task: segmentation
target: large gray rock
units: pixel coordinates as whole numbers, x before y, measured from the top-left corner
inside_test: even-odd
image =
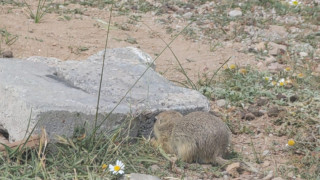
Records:
[[[29,130],[38,123],[36,130],[38,132],[44,126],[50,138],[59,135],[71,136],[75,127],[82,126],[85,122],[90,129],[94,123],[103,55],[104,50],[83,61],[61,61],[55,58],[33,57],[26,59],[0,59],[0,124],[8,131],[10,142],[21,140],[27,131],[30,118],[30,125]],[[209,104],[206,98],[196,91],[176,86],[150,68],[123,100],[108,119],[103,124],[102,129],[108,132],[113,130],[124,122],[128,122],[129,117],[135,117],[131,123],[131,136],[150,135],[154,121],[154,116],[158,113],[165,110],[177,110],[184,113],[197,110],[209,111]],[[150,56],[134,48],[107,49],[102,86],[98,122],[102,122],[108,113],[112,110],[141,75],[152,61]]]

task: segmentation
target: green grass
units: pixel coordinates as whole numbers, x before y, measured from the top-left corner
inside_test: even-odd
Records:
[[[61,137],[58,143],[51,144],[45,154],[40,157],[37,155],[39,151],[38,149],[32,150],[24,150],[21,156],[9,158],[2,155],[0,161],[1,166],[0,171],[2,178],[13,179],[17,177],[24,179],[30,179],[36,177],[43,179],[70,179],[74,178],[85,179],[92,179],[109,177],[110,178],[116,178],[108,172],[108,169],[104,170],[102,168],[102,164],[115,164],[116,159],[124,162],[126,166],[125,172],[146,172],[150,166],[155,163],[165,163],[164,158],[161,158],[157,149],[150,146],[150,143],[139,138],[136,143],[132,143],[127,139],[123,139],[117,138],[113,140],[110,140],[110,136],[100,135],[99,138],[102,141],[95,141],[94,143],[95,149],[89,149],[91,143],[89,138],[82,140],[78,140],[75,138],[66,139]]]
[[[9,32],[8,32],[6,28],[1,28],[0,26],[0,57],[2,57],[1,55],[3,51],[4,51],[6,50],[2,48],[2,45],[6,46],[10,46],[14,44],[18,39],[18,35],[14,35]]]
[[[119,176],[111,174],[108,168],[103,171],[102,165],[115,164],[116,160],[121,160],[125,165],[125,173],[129,174],[133,172],[151,174],[160,177],[171,176],[171,164],[165,157],[163,150],[154,147],[150,141],[142,138],[133,139],[120,137],[117,133],[124,130],[120,128],[112,135],[97,134],[96,140],[92,143],[89,135],[80,140],[76,137],[67,138],[63,137],[57,138],[58,142],[49,144],[48,148],[40,149],[25,149],[19,153],[20,155],[9,157],[5,155],[0,155],[0,169],[1,177],[7,179],[14,179],[18,178],[25,179],[33,179],[36,177],[42,179],[107,179],[117,179]],[[199,172],[204,171],[203,167],[199,165],[190,166],[178,160],[177,165],[179,169]],[[220,167],[214,167],[210,169],[205,169],[210,173],[215,174],[216,178],[220,176]],[[154,170],[151,166],[157,165],[160,169]],[[39,151],[45,153],[38,155]]]
[[[27,6],[29,13],[30,18],[34,20],[34,23],[40,23],[41,20],[44,16],[46,14],[47,8],[46,4],[47,0],[38,0],[38,5],[37,3],[36,11],[34,12],[31,6],[24,0],[24,4]]]
[[[16,35],[14,35],[9,32],[8,32],[6,28],[0,28],[0,34],[1,38],[0,39],[0,43],[3,43],[9,46],[15,43],[18,38],[18,36]]]

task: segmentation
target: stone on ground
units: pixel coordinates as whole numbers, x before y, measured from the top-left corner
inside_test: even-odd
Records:
[[[242,15],[242,11],[238,9],[234,9],[236,10],[232,10],[227,14],[231,17],[243,16]]]
[[[73,136],[75,128],[85,125],[89,129],[93,127],[96,110],[102,62],[104,51],[102,51],[82,61],[62,61],[54,58],[32,57],[25,59],[16,59],[0,58],[0,123],[8,132],[10,142],[21,140],[36,124],[36,133],[44,126],[50,138],[60,135]],[[147,68],[152,61],[150,56],[135,48],[107,49],[99,110],[98,123],[102,123],[102,130],[109,133],[123,123],[135,117],[131,123],[131,136],[146,135],[150,134],[154,121],[154,116],[158,113],[165,110],[177,110],[183,113],[198,110],[209,111],[209,103],[205,97],[196,91],[176,86],[150,68],[145,74],[124,98],[123,97],[126,93]],[[107,120],[103,122],[106,116],[118,103],[123,98],[123,100]]]
[[[120,179],[122,180],[160,180],[160,178],[157,178],[159,177],[144,174],[134,173],[130,173],[132,174],[127,174],[123,176],[124,177]]]

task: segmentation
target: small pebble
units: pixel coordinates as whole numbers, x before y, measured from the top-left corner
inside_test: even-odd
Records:
[[[271,179],[273,180],[284,180],[284,179],[280,177],[276,177],[276,178]]]
[[[309,54],[305,52],[301,52],[298,54],[302,57],[307,57],[308,55]]]
[[[184,14],[183,13],[183,17],[186,19],[190,19],[193,15],[193,13],[192,12],[188,12]]]
[[[259,117],[264,115],[264,113],[260,112],[259,109],[253,106],[250,106],[248,109],[248,111],[254,115],[254,116]]]
[[[217,106],[221,107],[225,107],[226,105],[226,100],[222,99],[220,99],[216,101]]]
[[[294,95],[289,98],[290,100],[290,102],[294,102],[298,100],[300,98],[296,95]]]
[[[269,154],[269,150],[264,150],[262,154],[264,156],[268,155]]]
[[[161,168],[157,165],[155,164],[150,167],[152,172],[155,172],[159,170]]]
[[[248,113],[245,115],[245,119],[250,121],[255,119],[255,117],[252,113]]]
[[[3,58],[13,58],[13,54],[12,51],[4,51],[2,54]]]
[[[267,113],[269,117],[277,117],[279,113],[279,111],[278,107],[273,107],[269,109]]]
[[[124,180],[160,180],[160,178],[158,178],[158,177],[145,174],[136,173],[132,173],[130,174],[126,174],[119,179]]]
[[[242,16],[242,11],[240,10],[233,10],[228,13],[230,17],[233,17]]]
[[[264,98],[259,98],[256,102],[258,107],[259,106],[263,106],[267,104],[268,103],[268,99]]]
[[[270,171],[267,176],[264,177],[263,180],[271,180],[273,177],[273,171]]]
[[[270,166],[271,162],[270,164],[270,161],[264,161],[262,165],[263,168]]]
[[[278,96],[276,96],[278,100],[287,100],[287,97],[284,95],[280,93],[278,94],[276,95]]]

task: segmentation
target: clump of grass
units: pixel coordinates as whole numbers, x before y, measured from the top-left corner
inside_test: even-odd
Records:
[[[16,35],[14,35],[8,32],[7,29],[3,28],[4,29],[0,29],[1,40],[0,42],[4,42],[5,44],[9,46],[15,43],[18,38],[18,36]]]
[[[46,13],[46,1],[48,0],[38,0],[37,8],[35,14],[33,11],[30,5],[24,0],[24,2],[27,7],[29,11],[30,18],[34,19],[35,24],[36,23],[40,23],[41,20]]]
[[[215,92],[213,92],[215,99],[225,99],[233,103],[240,105],[239,103],[245,102],[248,103],[252,103],[256,97],[264,96],[265,97],[273,98],[272,94],[269,90],[267,83],[264,81],[263,77],[266,76],[266,73],[261,73],[253,69],[249,66],[244,68],[240,68],[236,67],[233,63],[230,68],[226,68],[220,75],[220,80],[215,81],[213,88]]]
[[[6,179],[14,179],[18,177],[24,179],[34,178],[49,179],[119,179],[120,175],[115,175],[109,170],[108,165],[113,164],[118,160],[122,161],[125,166],[124,170],[125,174],[136,173],[141,173],[154,175],[161,178],[171,176],[175,174],[174,176],[181,176],[172,172],[172,163],[168,160],[167,156],[162,149],[155,146],[151,143],[150,139],[138,138],[133,138],[121,135],[127,133],[129,129],[126,128],[130,118],[128,118],[126,122],[120,127],[116,129],[110,134],[99,132],[95,135],[96,137],[92,143],[92,136],[82,129],[87,129],[86,125],[80,126],[73,137],[67,137],[57,136],[55,143],[49,144],[47,148],[40,148],[41,146],[35,149],[24,148],[20,150],[18,154],[11,153],[11,156],[6,156],[0,155],[0,162],[1,166],[0,170],[1,176]],[[204,170],[201,165],[197,165],[189,166],[181,161],[177,161],[176,167],[185,171],[198,172],[204,172],[212,174],[216,177],[222,177],[220,167],[215,167]],[[152,168],[156,165],[157,169]]]
[[[287,67],[283,70],[278,73],[273,74],[266,71],[265,72],[261,72],[252,68],[251,66],[239,67],[235,64],[231,64],[231,65],[223,67],[225,68],[219,75],[212,84],[206,84],[206,86],[211,86],[215,99],[225,99],[229,101],[235,105],[241,103],[253,103],[254,99],[261,97],[267,97],[271,99],[275,99],[275,96],[280,93],[284,94],[288,96],[295,94],[301,94],[301,98],[305,99],[308,97],[304,97],[308,92],[307,88],[314,88],[317,77],[312,76],[310,72],[302,70],[293,70],[289,67]]]
[[[46,152],[38,156],[40,149],[22,149],[17,155],[10,152],[10,156],[0,156],[0,162],[1,166],[0,171],[2,178],[13,179],[17,177],[25,179],[37,177],[43,179],[59,179],[64,178],[71,179],[75,178],[84,179],[111,178],[113,179],[119,177],[114,175],[107,169],[102,168],[102,164],[114,164],[117,160],[121,160],[126,165],[125,170],[126,173],[135,172],[147,172],[151,165],[159,163],[165,164],[166,160],[158,154],[160,153],[156,148],[152,147],[148,141],[144,139],[136,139],[136,143],[130,142],[129,138],[125,138],[115,135],[124,129],[119,129],[111,135],[107,135],[102,133],[97,136],[98,137],[94,142],[94,149],[91,145],[91,138],[87,136],[83,138],[77,137],[68,138],[64,137],[57,137],[58,142],[49,145],[49,149],[45,151]]]

